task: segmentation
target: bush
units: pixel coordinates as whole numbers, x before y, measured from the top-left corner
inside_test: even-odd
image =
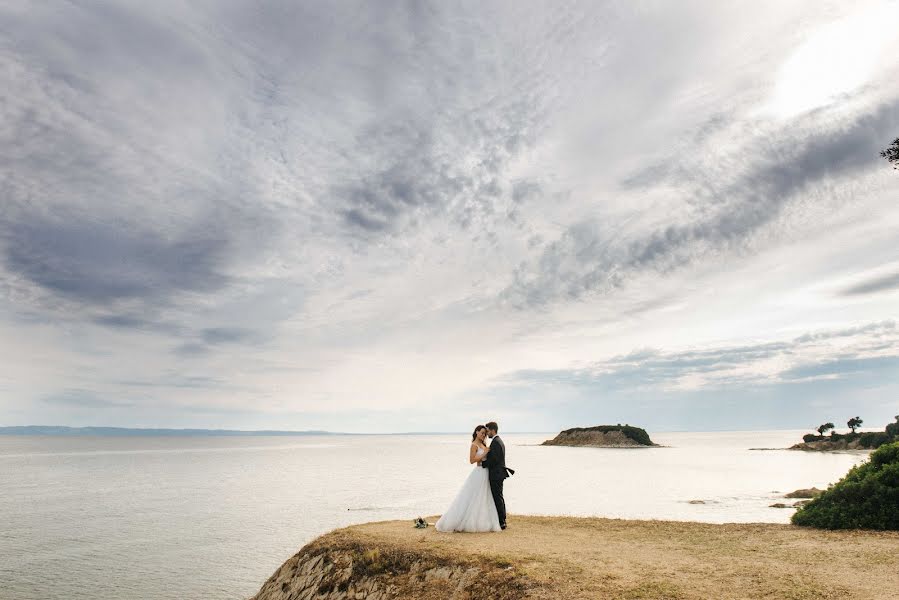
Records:
[[[803,436],[803,440],[805,443],[809,443],[817,441],[822,441],[820,440],[825,439],[821,436],[813,434],[807,434]]]
[[[832,529],[856,529],[899,530],[899,442],[884,445],[871,454],[869,461],[852,468],[843,479],[831,486],[822,494],[797,510],[791,519],[795,525]]]
[[[861,434],[859,440],[859,444],[864,448],[876,448],[891,441],[891,436],[884,432],[869,432]]]

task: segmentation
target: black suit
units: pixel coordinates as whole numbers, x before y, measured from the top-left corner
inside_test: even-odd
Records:
[[[505,529],[506,521],[506,509],[503,496],[503,488],[504,480],[509,476],[505,461],[505,445],[498,435],[493,438],[488,455],[482,463],[482,467],[487,468],[489,472],[489,478],[491,491],[494,501],[499,519],[500,525]]]

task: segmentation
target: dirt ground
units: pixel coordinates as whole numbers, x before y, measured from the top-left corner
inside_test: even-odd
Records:
[[[497,562],[544,586],[540,597],[634,599],[820,599],[853,598],[870,600],[899,598],[899,532],[826,531],[774,524],[729,524],[719,525],[683,522],[511,516],[505,532],[477,534],[435,532],[434,528],[414,529],[410,521],[381,522],[356,526],[340,531],[375,547],[380,542],[448,557],[482,558]]]

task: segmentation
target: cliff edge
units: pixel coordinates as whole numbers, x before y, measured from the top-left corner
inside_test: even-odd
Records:
[[[591,518],[511,516],[509,529],[501,533],[467,534],[440,534],[432,528],[414,529],[410,520],[373,523],[337,530],[310,543],[283,564],[262,587],[252,600],[435,600],[487,598],[505,600],[607,598],[611,599],[804,598],[850,598],[876,600],[894,598],[895,573],[899,572],[899,532],[851,531],[821,531],[787,525],[765,524],[712,524],[658,521],[633,521]]]

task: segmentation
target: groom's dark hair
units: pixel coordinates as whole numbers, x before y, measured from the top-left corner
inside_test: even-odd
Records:
[[[498,433],[498,426],[496,422],[491,421],[491,422],[486,423],[485,427],[489,430],[492,430]]]

